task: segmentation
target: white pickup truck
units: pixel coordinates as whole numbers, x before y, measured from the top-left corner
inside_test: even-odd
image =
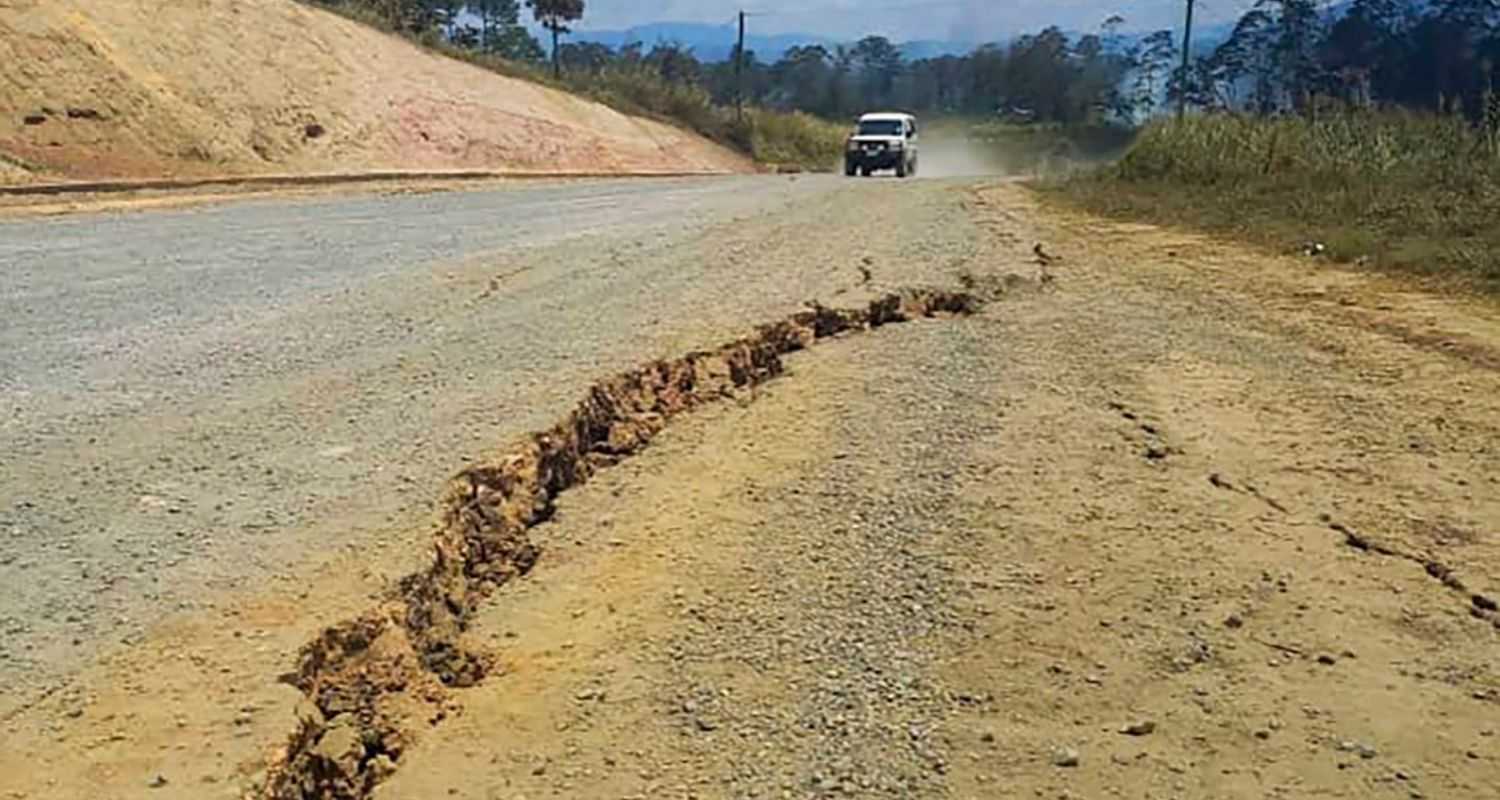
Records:
[[[856,131],[847,139],[844,158],[845,175],[851,177],[857,174],[867,177],[877,170],[893,169],[897,177],[904,178],[915,175],[918,167],[918,136],[915,116],[902,113],[869,113],[859,119]]]

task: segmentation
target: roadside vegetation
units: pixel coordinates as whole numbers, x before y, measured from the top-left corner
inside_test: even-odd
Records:
[[[593,71],[563,71],[559,78],[537,62],[512,60],[494,54],[456,47],[438,39],[429,45],[449,55],[496,72],[558,88],[598,102],[622,112],[678,125],[749,155],[764,166],[827,171],[839,162],[847,127],[798,110],[776,110],[746,104],[738,113],[733,105],[717,102],[705,87],[693,83],[664,79],[654,65],[641,62],[613,62]]]
[[[1004,138],[1024,141],[1026,151],[1040,151],[1043,142],[1074,141],[1073,132],[1118,128],[1156,109],[1170,64],[1170,51],[1146,51],[1131,45],[1120,31],[1124,21],[1114,16],[1097,33],[1073,38],[1054,28],[1007,43],[980,46],[968,55],[910,58],[897,44],[882,36],[868,36],[847,46],[801,46],[778,54],[734,53],[725,61],[702,61],[690,48],[671,42],[631,43],[615,49],[595,42],[568,42],[569,27],[588,12],[579,0],[304,0],[497,72],[567,90],[624,111],[671,122],[748,153],[762,163],[826,170],[838,165],[844,136],[858,114],[875,109],[905,109],[928,120],[953,116],[1007,126]],[[545,49],[523,24],[522,14],[529,14],[558,46]]]
[[[1167,107],[1183,106],[1185,118],[1148,122],[1135,144],[1118,163],[1050,185],[1054,195],[1094,211],[1151,221],[1198,226],[1279,248],[1306,249],[1332,258],[1500,291],[1500,93],[1500,10],[1489,0],[1354,0],[1336,15],[1325,15],[1312,0],[1264,0],[1242,17],[1226,40],[1191,59],[1188,71],[1174,70],[1165,89]]]
[[[1182,121],[1160,121],[1147,127],[1127,154],[1117,163],[1051,184],[1050,190],[1060,198],[1096,212],[1151,221],[1195,226],[1278,248],[1309,248],[1328,258],[1462,282],[1500,292],[1500,136],[1459,117],[1404,111],[1343,111],[1311,117],[1260,118],[1242,115],[1189,116]]]

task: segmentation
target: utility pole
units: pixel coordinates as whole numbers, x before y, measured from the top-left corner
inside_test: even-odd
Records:
[[[1186,18],[1182,54],[1182,64],[1179,76],[1177,117],[1180,121],[1184,117],[1186,108],[1188,83],[1190,79],[1189,75],[1193,20],[1195,0],[1186,0]]]
[[[747,12],[741,10],[738,15],[738,42],[735,57],[735,80],[736,118],[737,122],[743,122],[743,76],[745,45],[746,23]]]

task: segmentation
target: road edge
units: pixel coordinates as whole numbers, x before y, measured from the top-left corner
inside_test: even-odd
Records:
[[[185,190],[213,187],[276,187],[321,186],[354,183],[430,180],[565,180],[617,178],[628,179],[718,177],[741,174],[727,171],[642,171],[620,172],[596,171],[544,171],[477,170],[420,171],[387,170],[349,173],[280,174],[181,178],[127,179],[52,182],[6,185],[0,185],[0,197],[27,197],[81,194],[114,194],[138,191]]]

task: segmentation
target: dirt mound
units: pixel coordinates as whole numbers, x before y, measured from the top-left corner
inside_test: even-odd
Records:
[[[502,169],[532,171],[745,171],[749,163],[730,151],[674,127],[628,116],[571,95],[439,56],[336,15],[286,0],[198,0],[164,5],[150,0],[0,0],[0,61],[9,65],[0,76],[0,181],[17,182],[42,172],[73,178],[96,178],[380,170]]]

